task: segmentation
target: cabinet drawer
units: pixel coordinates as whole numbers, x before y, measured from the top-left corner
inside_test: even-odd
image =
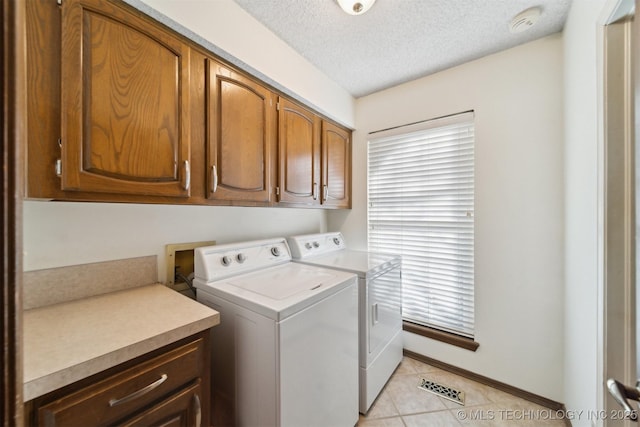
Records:
[[[40,407],[38,411],[38,425],[43,426],[91,425],[96,426],[111,424],[166,396],[173,391],[198,378],[203,370],[202,361],[203,361],[204,343],[201,338],[162,355],[156,357],[92,385],[86,387]]]

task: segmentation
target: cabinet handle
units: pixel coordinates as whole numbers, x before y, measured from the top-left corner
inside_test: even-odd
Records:
[[[216,165],[213,165],[212,168],[211,187],[211,192],[214,193],[217,191],[218,182],[217,169]]]
[[[188,160],[185,160],[183,164],[184,164],[184,175],[185,173],[184,182],[185,182],[184,187],[183,185],[184,190],[189,190],[190,186],[190,182],[191,178],[190,173],[190,164]]]
[[[324,185],[323,188],[323,199],[325,202],[328,198],[328,185]]]
[[[317,200],[318,186],[319,185],[315,182],[314,181],[313,188],[313,200]]]
[[[109,406],[112,407],[128,402],[144,395],[148,393],[156,388],[166,381],[168,377],[166,374],[162,374],[162,375],[159,379],[143,388],[132,393],[124,397],[117,399],[113,399],[109,400]]]
[[[201,419],[202,415],[201,404],[200,399],[198,394],[195,394],[194,397],[195,420],[195,427],[200,427],[201,425]]]

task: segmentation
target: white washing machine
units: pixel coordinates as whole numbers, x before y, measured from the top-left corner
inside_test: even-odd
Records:
[[[310,265],[325,267],[358,274],[359,312],[359,410],[364,415],[368,410],[402,359],[403,354],[402,335],[402,323],[401,256],[347,249],[343,236],[339,233],[323,233],[318,234],[295,236],[288,238],[289,243],[294,260]]]
[[[354,274],[291,262],[291,254],[285,238],[197,248],[195,252],[195,284],[198,301],[220,312],[220,324],[212,330],[212,380],[214,405],[228,405],[235,426],[354,426],[358,420],[358,333],[357,280]]]

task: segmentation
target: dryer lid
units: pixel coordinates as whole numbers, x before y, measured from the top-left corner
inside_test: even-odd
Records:
[[[401,257],[396,255],[374,252],[350,250],[347,249],[312,257],[305,258],[299,261],[307,264],[332,268],[355,273],[362,277],[373,277],[383,272],[400,265],[401,261]]]

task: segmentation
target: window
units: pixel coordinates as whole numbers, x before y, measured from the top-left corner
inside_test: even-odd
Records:
[[[474,118],[473,111],[372,133],[368,145],[368,239],[370,251],[400,253],[402,257],[403,318],[410,322],[471,338],[474,334]]]

